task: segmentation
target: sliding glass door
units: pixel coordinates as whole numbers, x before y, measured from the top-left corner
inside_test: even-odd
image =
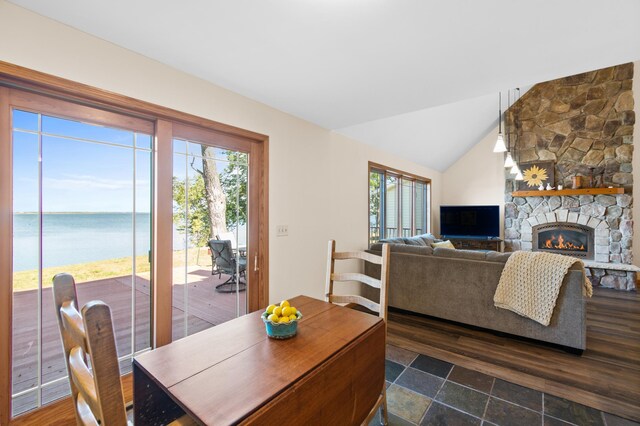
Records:
[[[253,132],[46,75],[0,65],[0,235],[0,276],[0,424],[8,424],[13,418],[70,394],[51,288],[53,275],[66,271],[75,277],[80,305],[100,299],[111,307],[122,374],[130,371],[132,356],[268,305],[268,137]],[[131,376],[122,379],[125,396],[133,393]],[[64,404],[51,407],[52,412],[66,417]]]
[[[249,155],[245,152],[227,149],[188,139],[174,138],[173,143],[173,311],[172,335],[175,340],[227,321],[246,313],[250,275],[247,270],[249,264],[247,254],[249,249],[248,226],[248,169]]]
[[[151,300],[152,284],[150,280],[151,238],[152,127],[149,122],[141,129],[117,127],[121,123],[131,121],[113,114],[115,124],[109,125],[109,118],[95,110],[52,100],[65,115],[52,114],[49,107],[43,109],[14,107],[11,111],[13,160],[13,305],[12,412],[14,416],[69,394],[68,380],[51,288],[52,278],[56,273],[69,272],[75,277],[80,305],[92,300],[102,300],[111,306],[122,373],[130,371],[132,355],[151,347]],[[86,118],[89,111],[102,121],[97,124]]]

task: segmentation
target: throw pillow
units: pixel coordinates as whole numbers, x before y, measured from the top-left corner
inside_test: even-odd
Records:
[[[423,242],[415,238],[404,238],[404,240],[405,244],[415,246],[425,245],[420,243],[422,243]]]
[[[454,245],[448,240],[446,241],[430,243],[433,248],[439,248],[437,247],[446,248],[455,249]]]

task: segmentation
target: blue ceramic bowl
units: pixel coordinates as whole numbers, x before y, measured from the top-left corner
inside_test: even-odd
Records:
[[[301,311],[297,311],[296,315],[297,319],[286,323],[275,323],[267,319],[268,315],[266,312],[262,314],[262,319],[265,324],[268,337],[276,339],[287,339],[295,336],[297,332],[297,328],[298,322],[302,317]]]

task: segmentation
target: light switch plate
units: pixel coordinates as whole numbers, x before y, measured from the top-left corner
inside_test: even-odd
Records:
[[[287,236],[288,236],[288,225],[277,225],[276,228],[276,236],[280,237]]]

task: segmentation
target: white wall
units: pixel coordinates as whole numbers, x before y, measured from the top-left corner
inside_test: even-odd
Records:
[[[500,235],[503,236],[504,208],[504,187],[505,183],[504,172],[504,155],[493,153],[493,148],[496,141],[498,130],[497,126],[483,136],[482,140],[451,166],[442,174],[442,184],[441,205],[500,205]]]
[[[327,130],[107,42],[0,0],[0,60],[26,67],[246,129],[270,136],[270,300],[274,301],[300,294],[323,297],[326,260],[326,242],[330,237],[338,240],[338,249],[361,249],[367,246],[367,161],[373,161],[433,179],[433,210],[438,211],[441,175],[437,172],[369,147]],[[275,225],[289,225],[289,237],[275,237]]]
[[[492,152],[497,135],[497,128],[495,128],[474,147],[442,174],[442,205],[451,204],[499,204],[501,208],[501,232],[503,232],[504,209],[504,181],[503,156]],[[640,150],[635,150],[633,158],[634,194],[633,214],[634,218],[634,237],[633,242],[634,264],[640,267]],[[636,119],[640,118],[640,61],[635,61],[634,66],[634,79],[633,90],[634,94]],[[640,125],[636,123],[634,129],[634,146],[638,146],[640,142]]]

